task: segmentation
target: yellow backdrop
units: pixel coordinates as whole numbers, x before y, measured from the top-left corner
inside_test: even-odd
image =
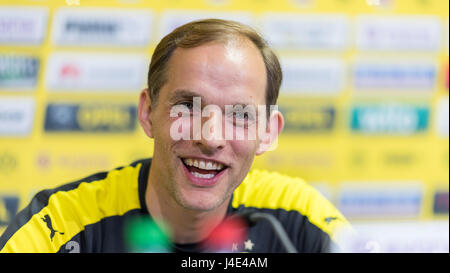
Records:
[[[279,104],[287,123],[276,150],[256,158],[253,168],[264,168],[301,177],[315,185],[351,219],[430,219],[448,217],[449,155],[448,124],[448,1],[432,0],[174,0],[167,1],[111,0],[50,0],[0,0],[0,231],[4,228],[12,215],[25,206],[37,191],[79,179],[92,173],[120,166],[152,154],[152,141],[145,136],[136,121],[135,112],[139,91],[145,87],[146,70],[153,50],[159,38],[179,22],[202,17],[219,17],[239,20],[255,26],[271,42],[281,58],[286,80],[282,87]],[[25,33],[38,24],[28,25],[16,18],[31,7],[39,7],[44,24],[36,39],[19,37],[18,30]],[[117,11],[125,17],[108,25],[101,25],[106,19],[95,19],[97,10]],[[107,76],[98,73],[106,62],[113,60]],[[77,81],[73,81],[90,64],[92,73]],[[127,70],[119,70],[128,65],[130,69],[129,82],[120,78]],[[97,40],[96,31],[113,37]],[[133,28],[143,32],[138,35],[127,35]],[[102,78],[113,80],[115,73],[120,76],[108,85]],[[115,70],[115,57],[124,64]],[[20,66],[27,62],[28,67],[35,65],[31,72]],[[79,62],[80,69],[63,62]],[[22,128],[14,122],[14,118],[25,124]],[[136,18],[133,24],[124,22],[130,18]],[[94,10],[94,15],[79,16]],[[71,19],[72,10],[79,15]]]

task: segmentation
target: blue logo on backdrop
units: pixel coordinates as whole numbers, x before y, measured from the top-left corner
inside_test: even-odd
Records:
[[[339,200],[339,208],[343,213],[349,217],[357,218],[390,217],[417,217],[420,212],[422,197],[422,193],[417,190],[386,190],[368,189],[366,190],[347,190],[341,193]]]
[[[432,64],[372,64],[362,63],[356,65],[354,73],[355,87],[365,89],[367,88],[372,89],[398,89],[405,90],[416,89],[431,90],[435,84],[436,72],[436,67]]]
[[[101,132],[110,133],[131,132],[135,130],[137,113],[135,105],[111,104],[88,104],[90,105],[74,104],[52,103],[47,106],[45,121],[45,131],[54,132]]]
[[[68,20],[65,25],[65,29],[67,32],[71,32],[83,34],[99,35],[104,34],[111,35],[116,33],[119,27],[116,22],[112,21],[113,22],[105,22],[99,21],[97,22],[93,21],[89,21],[83,22],[74,20],[72,21]]]

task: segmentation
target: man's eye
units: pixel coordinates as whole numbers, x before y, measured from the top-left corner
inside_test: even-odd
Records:
[[[243,119],[247,120],[249,118],[248,113],[244,112],[235,112],[234,114],[235,118],[239,119]]]
[[[184,101],[186,102],[182,102],[178,103],[178,105],[182,105],[188,108],[189,109],[193,109],[193,102],[189,101]]]

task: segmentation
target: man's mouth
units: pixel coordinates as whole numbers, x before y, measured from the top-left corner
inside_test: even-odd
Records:
[[[181,158],[181,160],[191,176],[192,180],[196,180],[192,182],[199,182],[203,185],[214,183],[215,178],[218,178],[228,167],[221,163],[211,160],[200,159],[194,158]],[[196,183],[194,184],[200,184]]]

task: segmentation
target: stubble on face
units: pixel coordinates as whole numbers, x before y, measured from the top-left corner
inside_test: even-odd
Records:
[[[230,98],[237,99],[240,104],[265,104],[265,82],[261,79],[266,79],[265,68],[262,58],[256,47],[248,42],[239,44],[234,41],[229,44],[207,44],[191,49],[176,49],[169,62],[167,83],[161,88],[159,98],[153,114],[153,131],[155,142],[154,158],[151,171],[155,171],[154,176],[155,189],[162,198],[168,197],[183,208],[195,211],[212,211],[225,204],[233,192],[243,180],[247,174],[253,161],[258,141],[227,141],[223,143],[223,147],[218,147],[210,142],[198,141],[174,141],[170,138],[169,125],[174,121],[170,117],[170,105],[166,103],[177,89],[193,90],[205,99],[206,103],[222,106],[228,103],[235,103]],[[195,155],[223,160],[230,165],[227,172],[218,184],[210,188],[195,187],[187,181],[186,176],[183,172],[180,157]]]

